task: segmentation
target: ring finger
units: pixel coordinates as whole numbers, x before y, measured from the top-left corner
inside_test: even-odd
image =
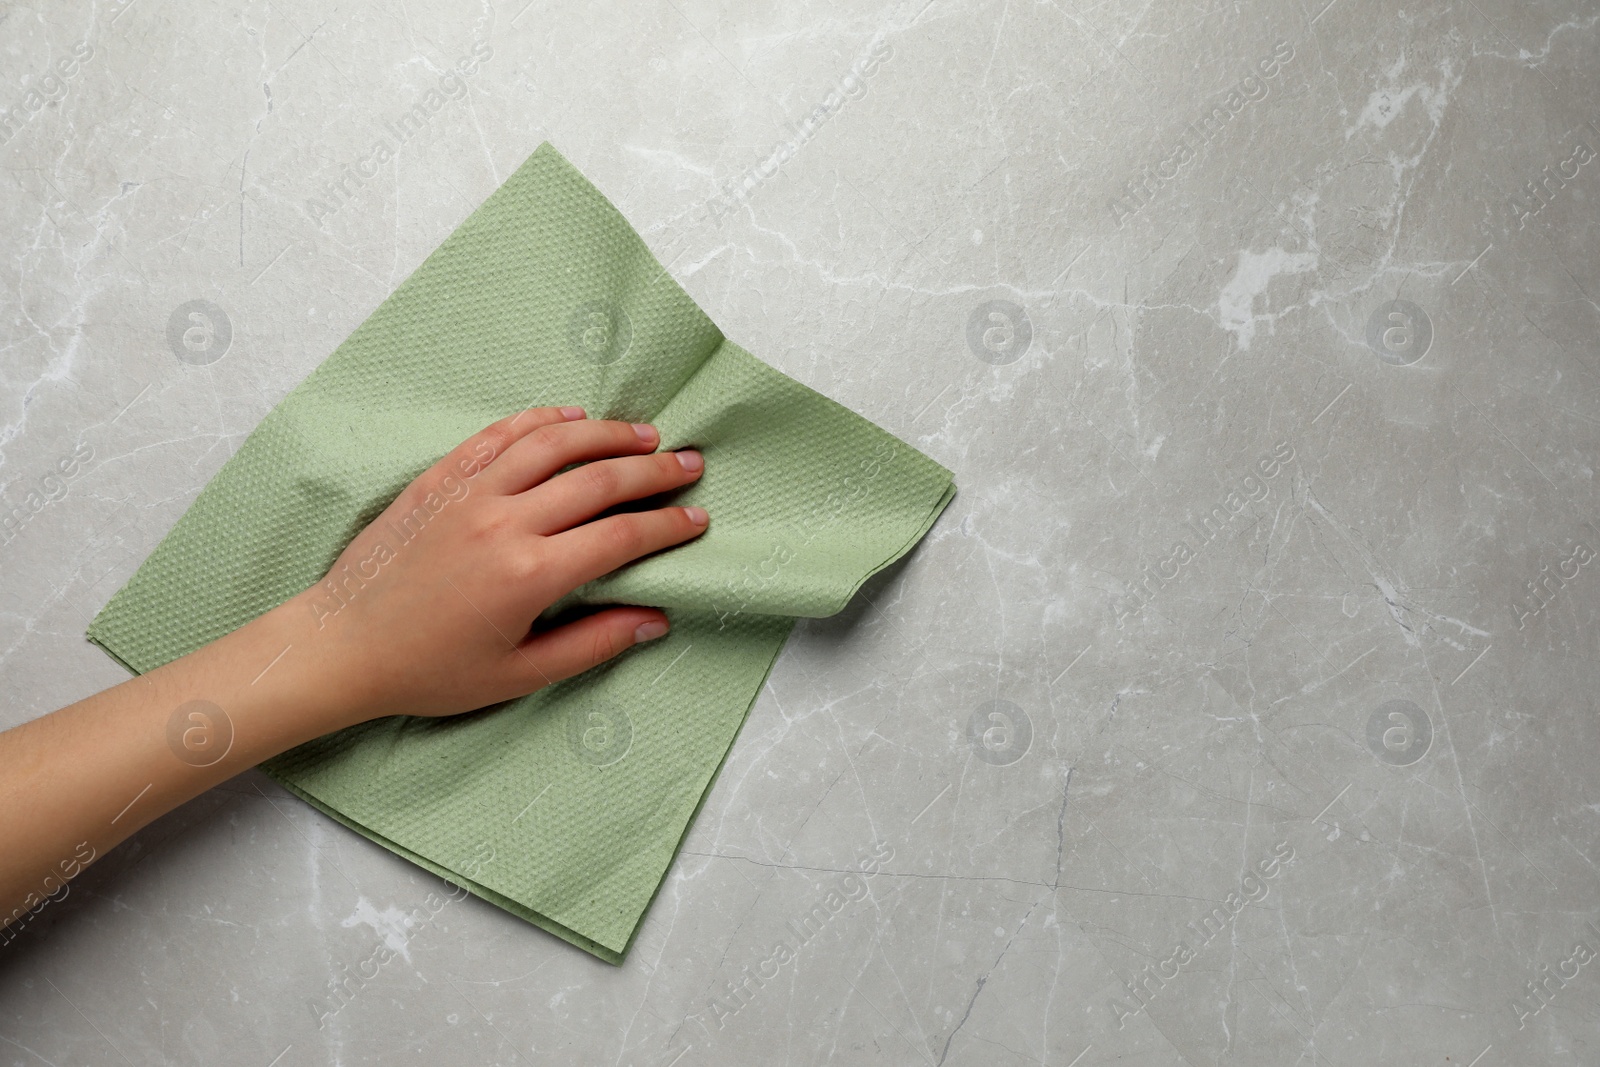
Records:
[[[571,528],[616,505],[662,493],[696,481],[704,469],[703,457],[695,450],[593,461],[560,475],[522,494],[534,511],[533,532],[543,535],[551,535]]]

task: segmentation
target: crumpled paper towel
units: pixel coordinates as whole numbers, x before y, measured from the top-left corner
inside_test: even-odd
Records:
[[[620,962],[796,617],[837,613],[866,579],[911,549],[954,495],[951,472],[874,425],[759,361],[726,338],[665,271],[616,209],[549,144],[542,144],[320,367],[271,411],[89,629],[88,637],[134,671],[148,671],[223,635],[319,581],[348,542],[418,474],[482,426],[524,407],[580,403],[593,416],[655,423],[666,449],[697,447],[708,457],[704,477],[673,500],[706,507],[714,518],[707,534],[584,587],[568,601],[636,603],[666,608],[672,633],[583,675],[495,708],[447,719],[386,717],[313,741],[268,762],[262,769],[310,804],[377,843],[613,964]]]

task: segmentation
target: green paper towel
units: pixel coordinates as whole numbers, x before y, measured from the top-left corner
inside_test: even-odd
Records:
[[[471,433],[523,407],[581,403],[593,416],[655,423],[665,449],[697,447],[708,457],[704,477],[673,500],[706,507],[714,518],[707,534],[579,589],[567,602],[648,604],[668,609],[672,633],[592,671],[503,706],[449,719],[387,717],[319,739],[269,761],[262,769],[309,803],[377,843],[613,964],[620,962],[796,617],[837,613],[866,579],[904,554],[926,532],[955,492],[950,471],[855,414],[769,367],[723,337],[603,195],[546,142],[314,371],[269,414],[89,628],[88,637],[136,672],[148,671],[227,633],[320,580],[347,543],[418,474]]]

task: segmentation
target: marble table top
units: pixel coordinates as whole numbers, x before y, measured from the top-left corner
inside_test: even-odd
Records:
[[[802,621],[763,691],[623,967],[607,965],[475,898],[439,902],[445,884],[332,822],[251,771],[163,818],[99,861],[0,950],[0,1064],[498,1064],[1361,1065],[1578,1065],[1600,1058],[1600,755],[1596,456],[1600,440],[1600,10],[1592,0],[1013,3],[409,2],[50,0],[0,8],[0,673],[0,727],[26,722],[126,677],[82,632],[254,426],[544,139],[606,192],[725,333],[773,365],[884,426],[955,471],[960,493],[920,548],[831,619]]]

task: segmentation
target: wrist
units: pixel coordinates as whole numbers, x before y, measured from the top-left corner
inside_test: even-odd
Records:
[[[250,635],[250,643],[263,672],[245,680],[267,705],[292,717],[296,732],[304,735],[295,744],[373,719],[383,714],[375,673],[362,662],[361,650],[342,629],[324,625],[314,608],[316,586],[289,599],[249,624],[259,630]]]
[[[168,745],[179,758],[208,771],[207,777],[221,780],[312,739],[375,717],[366,710],[373,703],[355,688],[367,674],[339,654],[338,635],[319,631],[307,597],[301,593],[200,650],[152,674],[178,728],[168,731]],[[199,745],[190,745],[183,739],[192,737]],[[197,728],[185,733],[191,719]]]

